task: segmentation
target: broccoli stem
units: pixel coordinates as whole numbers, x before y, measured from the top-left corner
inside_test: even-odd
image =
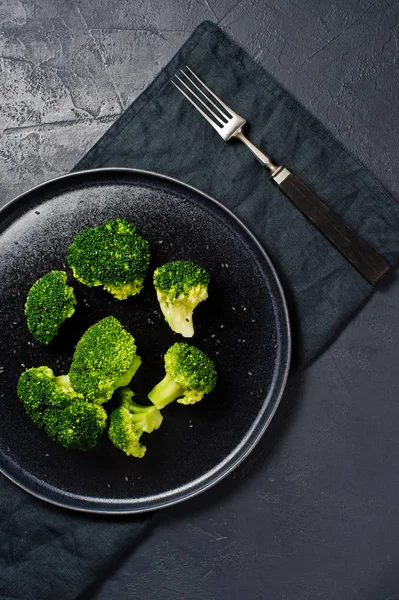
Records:
[[[194,333],[193,313],[192,309],[184,305],[172,304],[170,308],[170,325],[173,331],[180,334],[184,337],[193,337]]]
[[[193,313],[193,308],[181,302],[172,303],[165,299],[161,293],[157,292],[157,295],[163,315],[171,328],[175,333],[179,333],[187,338],[194,336]]]
[[[148,397],[158,410],[163,408],[176,399],[183,395],[184,389],[174,381],[170,377],[167,373],[160,383],[158,383],[148,395]]]
[[[137,404],[131,401],[128,406],[131,413],[131,418],[133,422],[139,425],[141,429],[145,432],[150,433],[159,427],[162,421],[162,416],[158,409],[154,406],[142,406]]]
[[[179,333],[184,337],[188,338],[193,337],[194,333],[193,316],[193,310],[189,307],[182,304],[169,304],[169,322],[171,329],[177,333]]]
[[[54,383],[60,387],[67,391],[73,392],[74,391],[71,385],[69,375],[59,375],[61,376],[56,376],[54,379]]]

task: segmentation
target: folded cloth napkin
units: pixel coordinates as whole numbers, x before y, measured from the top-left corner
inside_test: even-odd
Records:
[[[365,239],[375,246],[392,265],[397,261],[399,250],[399,206],[360,163],[343,148],[321,124],[269,75],[214,25],[207,22],[200,26],[156,79],[78,164],[76,170],[104,167],[131,167],[156,171],[176,177],[214,196],[238,215],[257,236],[270,255],[280,275],[290,307],[296,364],[303,366],[313,358],[371,294],[373,289],[269,181],[267,172],[257,163],[245,147],[238,143],[225,143],[170,83],[170,79],[180,66],[187,64],[204,79],[226,102],[249,121],[251,139],[281,163],[297,174],[338,214]],[[133,517],[105,518],[67,512],[30,497],[3,479],[0,483],[1,564],[0,595],[3,600],[50,599],[71,600],[106,569],[112,566],[120,553],[132,550],[148,520]]]

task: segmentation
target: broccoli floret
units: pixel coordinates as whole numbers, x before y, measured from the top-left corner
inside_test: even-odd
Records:
[[[182,335],[187,338],[194,336],[193,315],[193,311],[199,303],[207,299],[208,295],[209,275],[206,270],[190,261],[174,261],[165,264],[157,268],[154,273],[153,280],[161,310],[166,320],[173,331]]]
[[[20,399],[24,406],[27,413],[30,417],[39,427],[43,427],[44,423],[43,418],[44,412],[47,407],[53,407],[58,409],[62,409],[66,407],[73,401],[82,397],[72,389],[69,383],[68,376],[64,376],[56,377],[51,369],[45,366],[35,368],[31,368],[22,373],[18,381],[17,392]]]
[[[163,418],[159,410],[154,406],[142,406],[132,401],[133,393],[129,388],[124,388],[116,392],[119,402],[119,406],[113,410],[110,416],[109,437],[113,444],[129,456],[133,456],[138,458],[142,458],[146,451],[146,447],[140,443],[140,439],[143,432],[150,433],[159,428],[162,422]]]
[[[216,384],[217,378],[216,370],[213,362],[206,354],[197,348],[186,343],[175,343],[166,353],[164,358],[166,374],[162,381],[155,386],[148,396],[151,401],[158,409],[162,409],[168,404],[176,400],[182,404],[193,404],[201,400],[205,394],[211,393]]]
[[[49,437],[64,447],[73,449],[86,450],[93,448],[99,440],[107,424],[107,414],[102,406],[87,401],[83,399],[77,399],[63,410],[59,410],[50,407],[45,410],[44,415],[44,428]]]
[[[71,317],[75,313],[76,297],[73,288],[67,285],[67,274],[63,271],[58,271],[54,270],[46,274],[33,284],[29,291],[25,306],[25,313],[28,329],[35,339],[44,344],[49,344],[57,334],[59,328],[67,318]]]
[[[139,235],[135,226],[122,219],[115,219],[98,226],[81,231],[74,239],[68,250],[67,261],[75,277],[84,284],[90,287],[101,286],[119,300],[123,300],[140,292],[150,263],[150,244]]]
[[[27,413],[35,424],[46,432],[52,440],[67,448],[72,448],[84,450],[94,447],[101,436],[106,426],[107,416],[102,407],[88,402],[79,394],[74,391],[70,384],[68,375],[56,377],[50,368],[42,366],[29,369],[20,375],[17,389],[18,395]]]
[[[73,388],[87,399],[101,404],[109,400],[117,388],[127,386],[131,380],[141,363],[141,359],[136,355],[136,345],[133,336],[125,330],[119,321],[114,316],[109,316],[96,323],[85,332],[76,347],[71,364],[69,375]]]

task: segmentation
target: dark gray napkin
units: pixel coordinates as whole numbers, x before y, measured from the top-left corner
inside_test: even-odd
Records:
[[[170,83],[170,78],[180,66],[188,64],[233,108],[248,119],[251,139],[298,175],[336,212],[363,237],[374,245],[392,265],[397,261],[399,248],[399,206],[382,188],[369,172],[353,157],[289,94],[267,73],[211,23],[203,23],[157,78],[77,165],[76,170],[110,166],[142,168],[164,173],[185,181],[214,196],[235,212],[257,236],[271,256],[282,280],[290,307],[296,363],[303,365],[311,360],[371,294],[373,289],[312,226],[269,181],[268,175],[240,143],[225,143]],[[5,600],[48,599],[71,600],[97,577],[101,577],[122,552],[132,551],[145,523],[143,519],[94,517],[67,512],[35,500],[3,479],[0,483],[0,570],[0,597]]]
[[[222,202],[244,221],[256,235],[270,255],[280,275],[290,307],[294,336],[294,349],[298,363],[305,364],[313,358],[371,294],[373,289],[330,244],[291,204],[269,180],[268,174],[240,142],[225,143],[207,122],[170,83],[171,76],[182,66],[188,65],[231,107],[248,120],[248,134],[252,141],[270,154],[278,164],[283,164],[296,174],[359,234],[377,248],[391,264],[396,263],[399,253],[399,204],[390,197],[366,168],[358,161],[302,106],[291,95],[215,25],[206,22],[199,26],[189,40],[156,79],[78,164],[76,170],[110,166],[142,168],[164,173],[184,181],[206,192]]]

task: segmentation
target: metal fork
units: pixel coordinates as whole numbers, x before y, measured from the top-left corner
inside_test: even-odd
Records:
[[[183,94],[225,141],[237,139],[244,143],[260,163],[270,172],[272,180],[284,194],[309,221],[319,230],[368,282],[374,285],[388,272],[390,266],[385,260],[372,246],[362,239],[350,228],[295,175],[282,165],[276,165],[270,157],[251,142],[242,131],[247,121],[224,103],[187,65],[184,70],[180,68],[180,75],[175,74],[172,84]]]

